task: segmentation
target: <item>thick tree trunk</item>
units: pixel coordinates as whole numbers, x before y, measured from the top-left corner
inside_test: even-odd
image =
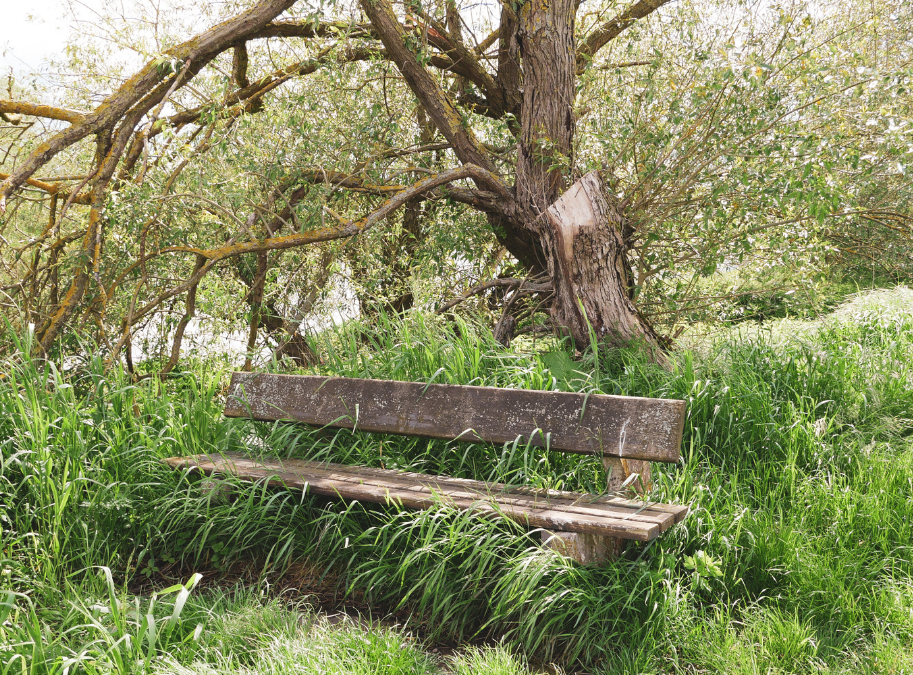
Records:
[[[575,0],[532,0],[521,6],[518,37],[523,64],[523,80],[520,141],[518,150],[516,195],[519,206],[526,216],[541,216],[565,189],[567,176],[572,166],[574,128],[575,73],[574,26]]]
[[[564,192],[573,167],[574,113],[576,66],[574,30],[575,0],[533,0],[521,6],[517,38],[523,63],[522,113],[517,169],[516,194],[520,215],[511,225],[535,237],[555,289],[552,311],[553,322],[564,328],[580,347],[589,343],[591,329],[598,340],[618,345],[641,341],[656,361],[664,361],[659,338],[628,297],[628,284],[622,235],[624,217],[617,205],[607,202],[598,173],[590,173]]]
[[[475,179],[479,189],[495,189],[503,201],[502,208],[488,214],[494,233],[508,250],[533,272],[548,269],[555,286],[553,316],[581,346],[589,342],[591,325],[597,337],[617,344],[642,339],[656,360],[663,361],[659,339],[628,298],[623,241],[616,226],[623,224],[622,214],[604,199],[598,176],[590,176],[585,188],[572,189],[565,203],[566,213],[546,214],[564,193],[574,170],[574,108],[576,93],[577,61],[574,31],[577,0],[530,0],[517,6],[504,4],[499,39],[497,93],[492,83],[479,85],[508,112],[519,102],[520,124],[510,124],[511,132],[519,137],[514,195],[499,189],[498,181]],[[468,127],[460,112],[409,47],[406,34],[389,0],[360,0],[360,4],[403,78],[464,166],[472,165],[495,174],[498,169],[490,154]],[[640,2],[643,7],[607,32],[607,40],[664,2]],[[589,54],[593,54],[604,42],[590,45]]]
[[[628,296],[624,246],[621,235],[623,216],[616,205],[611,205],[604,195],[601,178],[597,172],[591,172],[583,177],[550,207],[538,223],[549,260],[549,273],[556,290],[551,317],[557,325],[564,326],[579,346],[587,344],[591,329],[597,340],[617,346],[639,342],[647,348],[654,360],[664,362],[659,338],[652,327],[640,314]]]

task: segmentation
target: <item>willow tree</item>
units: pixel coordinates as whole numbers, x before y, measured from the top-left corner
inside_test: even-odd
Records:
[[[42,349],[49,349],[76,312],[94,278],[104,302],[120,281],[102,282],[98,269],[106,238],[105,202],[118,183],[135,179],[148,143],[156,134],[214,115],[212,105],[173,111],[169,103],[224,52],[232,51],[232,90],[223,97],[216,115],[225,118],[258,111],[264,97],[279,85],[330,63],[382,60],[395,66],[430,126],[444,139],[430,150],[450,149],[458,162],[453,167],[408,184],[366,186],[360,177],[304,171],[298,179],[333,183],[335,187],[390,196],[359,219],[339,218],[335,224],[290,233],[278,208],[271,224],[238,232],[222,246],[210,249],[176,246],[144,252],[128,271],[135,273],[153,256],[189,254],[196,261],[191,275],[164,294],[170,297],[187,294],[189,304],[201,278],[221,261],[245,254],[283,250],[356,235],[382,222],[393,211],[435,191],[484,214],[496,238],[539,282],[536,290],[549,293],[553,324],[583,344],[594,334],[609,341],[643,340],[660,359],[658,336],[631,302],[623,236],[627,221],[624,206],[605,191],[597,172],[581,177],[574,185],[575,83],[607,43],[669,0],[639,0],[617,14],[592,24],[583,38],[575,29],[578,4],[572,0],[501,3],[499,26],[480,41],[452,2],[438,9],[411,2],[395,7],[390,0],[360,0],[361,21],[341,22],[311,13],[304,19],[282,15],[294,10],[295,0],[261,0],[249,9],[172,48],[144,66],[91,111],[79,111],[20,101],[0,101],[1,114],[42,116],[66,125],[35,149],[0,183],[0,208],[25,185],[55,193],[54,210],[41,238],[53,238],[59,211],[87,206],[80,263],[36,332]],[[270,39],[305,38],[322,47],[316,56],[250,82],[248,75],[249,49]],[[68,192],[34,178],[55,156],[85,139],[94,140],[94,155],[81,183]],[[516,145],[512,162],[497,162],[474,128],[477,120],[505,120]],[[277,184],[272,200],[289,212],[300,195]]]
[[[773,6],[739,0],[710,0],[662,8],[663,0],[607,0],[501,3],[490,22],[453,1],[339,0],[329,9],[271,0],[237,13],[238,4],[218,4],[226,20],[189,40],[177,19],[137,49],[146,64],[130,77],[100,73],[95,91],[54,106],[26,100],[15,90],[0,105],[1,194],[6,211],[0,226],[0,306],[21,308],[35,326],[41,349],[49,350],[73,321],[96,326],[113,359],[125,347],[129,366],[130,337],[159,315],[175,336],[165,370],[177,363],[182,336],[213,280],[234,275],[245,305],[250,349],[264,332],[277,339],[277,351],[307,362],[307,342],[296,332],[302,316],[340,265],[379,288],[378,274],[388,269],[393,287],[408,275],[427,223],[434,221],[434,246],[464,242],[437,255],[451,261],[451,271],[473,257],[486,260],[484,274],[503,274],[507,250],[521,273],[477,284],[472,291],[511,289],[504,309],[525,293],[536,294],[522,315],[548,304],[552,327],[581,343],[642,341],[662,361],[661,341],[640,312],[675,318],[702,296],[693,290],[719,266],[755,270],[794,260],[812,270],[838,255],[885,260],[884,249],[906,266],[913,240],[907,172],[913,152],[907,138],[911,16],[899,0],[845,0],[820,9],[798,0]],[[296,288],[277,303],[276,285],[301,277],[302,266],[312,266],[313,286]],[[395,233],[376,260],[359,258],[358,246],[375,245],[385,232]],[[122,20],[111,31],[123,46],[143,43],[125,35]],[[510,337],[512,317],[504,310],[495,334]],[[387,304],[398,311],[413,303],[407,292]],[[23,128],[43,118],[44,133],[23,136]],[[531,321],[523,329],[549,328]]]

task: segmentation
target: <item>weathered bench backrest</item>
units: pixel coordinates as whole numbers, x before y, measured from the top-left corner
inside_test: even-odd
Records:
[[[265,421],[288,420],[319,427],[356,428],[363,431],[475,442],[508,443],[521,436],[534,445],[571,453],[592,454],[674,463],[679,457],[685,410],[685,401],[573,393],[329,377],[236,373],[232,377],[224,415]]]

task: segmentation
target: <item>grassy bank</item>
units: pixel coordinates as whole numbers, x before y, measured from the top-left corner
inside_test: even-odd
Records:
[[[311,432],[293,427],[221,419],[219,393],[226,377],[209,365],[164,383],[149,379],[134,385],[94,361],[66,375],[22,358],[6,362],[0,388],[3,625],[0,629],[0,672],[427,672],[525,672],[529,662],[597,672],[910,672],[913,668],[913,369],[913,293],[902,289],[866,296],[815,322],[772,322],[703,338],[678,354],[672,372],[658,370],[631,352],[589,353],[576,362],[567,351],[506,351],[471,324],[450,324],[419,316],[370,329],[353,325],[323,338],[324,374],[682,398],[689,401],[681,464],[655,467],[655,499],[691,504],[690,517],[659,540],[604,568],[581,568],[536,546],[534,538],[519,528],[446,509],[400,513],[373,505],[347,504],[255,486],[235,485],[231,496],[161,465],[162,457],[233,449],[258,454],[315,458],[573,490],[598,491],[605,481],[599,462],[511,444],[498,447]],[[292,564],[307,567],[310,586],[343,601],[394,613],[408,628],[332,625],[274,584]],[[262,580],[246,591],[194,587],[193,571],[231,574],[242,563]],[[444,658],[428,651],[433,643],[460,644],[483,639],[503,645]],[[181,578],[182,585],[136,595],[139,579]]]

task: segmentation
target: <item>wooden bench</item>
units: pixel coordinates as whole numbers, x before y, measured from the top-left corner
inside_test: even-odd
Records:
[[[628,485],[643,493],[650,488],[650,461],[677,462],[685,413],[685,401],[571,393],[329,377],[233,373],[224,415],[264,421],[292,421],[315,427],[349,428],[369,432],[501,444],[523,437],[524,442],[562,452],[601,455],[609,475],[608,494],[592,495],[397,471],[302,460],[255,461],[233,452],[219,456],[176,457],[166,460],[171,467],[198,470],[208,475],[231,473],[246,480],[260,480],[321,495],[421,509],[443,502],[458,508],[497,513],[542,532],[543,543],[582,563],[600,562],[616,556],[625,540],[650,541],[686,516],[689,507],[644,501]]]

